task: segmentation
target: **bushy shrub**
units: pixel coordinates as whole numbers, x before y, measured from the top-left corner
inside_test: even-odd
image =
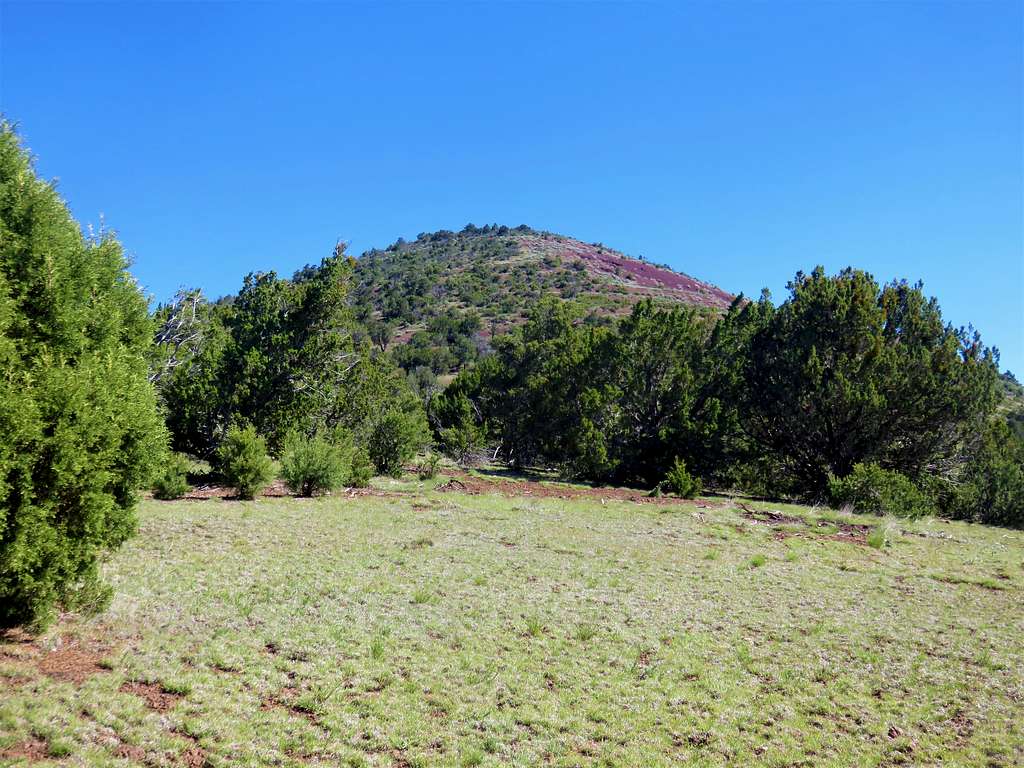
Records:
[[[374,474],[374,466],[369,457],[367,450],[364,447],[360,446],[355,448],[352,456],[349,474],[347,481],[347,486],[355,488],[363,488],[368,487]]]
[[[667,473],[665,479],[662,484],[662,488],[667,492],[683,498],[692,498],[700,493],[702,489],[702,485],[699,479],[692,476],[688,471],[682,459],[676,458],[672,466]]]
[[[127,269],[128,262],[114,237],[85,238],[53,186],[39,179],[11,126],[0,121],[0,626],[28,625],[42,630],[61,607],[71,610],[103,608],[111,590],[99,582],[97,562],[100,555],[117,547],[134,532],[137,491],[150,484],[157,460],[166,452],[166,436],[147,374],[147,354],[153,337],[146,300]]]
[[[880,523],[866,535],[866,543],[873,548],[878,549],[882,549],[892,545],[893,538],[897,532],[891,522],[885,521]]]
[[[251,425],[243,428],[235,427],[230,428],[217,452],[219,470],[228,484],[236,488],[239,497],[245,499],[253,499],[257,493],[267,486],[274,476],[273,464],[267,453],[266,442]]]
[[[1024,439],[1018,436],[1006,422],[993,421],[983,433],[971,453],[970,459],[952,497],[948,512],[958,518],[978,521],[988,524],[1019,528],[1024,528]]]
[[[451,459],[464,467],[472,466],[479,462],[481,453],[484,447],[485,435],[483,428],[471,423],[463,423],[455,426],[439,430],[438,435],[441,448]]]
[[[900,473],[884,469],[875,463],[855,465],[852,472],[844,478],[829,478],[829,490],[832,504],[836,507],[848,505],[857,512],[881,515],[887,514],[905,518],[914,518],[934,514],[935,508],[933,501],[908,478]]]
[[[289,488],[300,495],[307,497],[332,491],[342,486],[350,474],[352,451],[351,442],[332,442],[320,435],[310,438],[293,433],[285,439],[283,454],[281,458],[282,476]]]
[[[441,461],[440,456],[432,453],[425,457],[417,466],[417,477],[422,481],[433,479],[437,476]]]
[[[385,413],[374,426],[370,434],[367,446],[370,458],[377,470],[381,474],[397,477],[401,475],[403,464],[411,459],[427,440],[427,427],[422,411],[404,411],[394,408]]]
[[[160,500],[167,500],[180,499],[191,489],[187,479],[190,463],[187,457],[179,453],[172,453],[167,459],[162,469],[155,479],[153,486],[153,497]]]

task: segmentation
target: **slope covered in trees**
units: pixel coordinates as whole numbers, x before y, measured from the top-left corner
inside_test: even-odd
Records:
[[[909,514],[935,513],[1004,524],[1024,524],[1024,445],[997,407],[1001,397],[995,354],[973,333],[944,324],[937,302],[902,280],[881,286],[865,272],[849,269],[828,277],[820,268],[809,274],[798,273],[784,302],[776,307],[767,295],[752,303],[738,298],[723,318],[702,315],[690,308],[660,308],[645,300],[612,327],[581,324],[578,309],[553,299],[541,303],[524,326],[494,342],[495,351],[429,401],[436,437],[453,456],[471,455],[473,445],[494,445],[493,455],[516,467],[556,467],[566,474],[598,482],[685,485],[685,467],[717,487]]]
[[[157,310],[161,328],[176,327],[182,310],[194,317],[183,332],[202,340],[170,369],[163,363],[169,356],[156,348],[153,363],[163,372],[156,385],[166,412],[174,449],[210,458],[231,427],[251,425],[277,456],[291,433],[310,437],[329,434],[334,441],[353,442],[372,453],[378,449],[378,469],[392,468],[395,462],[406,459],[428,439],[422,405],[390,358],[372,347],[351,312],[350,291],[354,262],[340,246],[316,268],[307,268],[290,280],[278,277],[273,271],[248,274],[239,293],[211,304],[199,297],[195,311],[187,301],[176,301]]]

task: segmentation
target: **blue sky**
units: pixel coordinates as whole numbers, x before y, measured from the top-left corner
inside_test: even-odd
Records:
[[[1021,2],[634,3],[72,4],[4,2],[0,7],[0,110],[17,122],[45,177],[54,177],[82,223],[100,221],[119,231],[142,284],[159,300],[181,285],[198,285],[214,296],[235,291],[247,271],[273,268],[285,274],[328,253],[338,237],[349,241],[355,253],[424,231],[494,222],[532,225],[643,255],[734,291],[755,294],[766,285],[779,300],[796,269],[862,267],[882,278],[922,279],[955,325],[972,323],[1002,351],[1003,366],[1024,375],[1024,153],[1022,149],[1022,6]]]

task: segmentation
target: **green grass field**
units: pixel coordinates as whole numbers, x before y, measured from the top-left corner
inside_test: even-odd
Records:
[[[0,646],[0,764],[120,765],[581,766],[1024,766],[1024,535],[1000,529],[930,521],[894,526],[880,550],[864,543],[877,522],[821,510],[746,502],[753,515],[722,499],[665,505],[612,501],[459,494],[423,489],[372,497],[144,502],[139,533],[104,568],[116,591],[110,609],[94,618],[65,617],[41,639],[10,634]]]

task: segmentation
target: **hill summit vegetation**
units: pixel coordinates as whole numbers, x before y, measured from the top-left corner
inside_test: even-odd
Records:
[[[13,130],[3,125],[0,159],[0,622],[44,624],[58,606],[100,601],[97,559],[131,535],[136,492],[152,483],[163,499],[185,493],[191,460],[202,460],[243,498],[259,495],[282,463],[288,487],[305,496],[368,483],[372,473],[399,476],[415,457],[438,449],[463,466],[491,460],[521,471],[554,471],[565,478],[689,496],[705,489],[841,505],[882,515],[935,515],[1024,527],[1024,459],[1019,384],[998,372],[998,357],[975,332],[946,324],[936,300],[902,279],[881,284],[862,270],[797,272],[780,305],[765,294],[754,301],[606,248],[531,229],[493,225],[427,234],[352,258],[339,243],[327,257],[285,279],[272,272],[251,272],[236,294],[211,301],[193,288],[148,311],[116,239],[84,237],[52,187],[38,179]],[[436,473],[437,456],[421,461],[421,477]]]
[[[470,224],[457,232],[446,230],[420,234],[412,243],[401,239],[382,250],[369,250],[356,261],[353,300],[356,314],[379,349],[392,351],[397,362],[408,371],[421,366],[441,375],[460,370],[489,349],[489,341],[524,323],[535,305],[547,296],[576,301],[586,322],[597,323],[624,316],[639,301],[649,298],[661,305],[689,305],[710,312],[726,310],[734,297],[714,286],[638,258],[632,258],[599,243],[588,243],[521,225],[513,228],[497,224],[480,227]]]

